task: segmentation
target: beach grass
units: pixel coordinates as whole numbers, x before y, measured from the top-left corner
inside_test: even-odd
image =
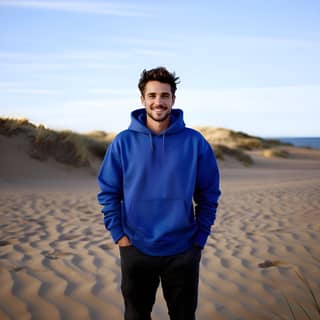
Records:
[[[227,156],[232,157],[239,161],[240,162],[245,166],[249,166],[253,164],[253,161],[251,157],[240,149],[236,148],[230,148],[230,147],[218,144],[218,145],[213,144],[212,147],[214,150],[216,157],[220,160],[224,160]]]
[[[249,135],[240,131],[235,131],[228,129],[223,128],[207,127],[196,127],[195,129],[202,133],[206,138],[210,144],[215,145],[223,145],[232,148],[242,150],[251,150],[273,148],[271,147],[282,145],[282,144],[279,140],[269,139],[265,139],[258,137]]]
[[[0,134],[8,136],[22,134],[27,137],[29,144],[29,153],[31,157],[39,160],[44,161],[51,157],[59,162],[76,166],[89,166],[92,157],[102,158],[108,146],[111,142],[110,135],[106,134],[102,135],[98,138],[92,134],[81,134],[68,130],[57,131],[55,130],[49,129],[42,125],[36,125],[25,119],[0,118]]]
[[[89,166],[93,159],[102,160],[106,150],[114,138],[116,134],[102,131],[95,131],[82,134],[67,130],[58,131],[47,128],[43,125],[37,125],[24,118],[20,119],[10,118],[0,118],[0,134],[8,136],[23,134],[28,138],[30,146],[29,156],[39,160],[44,161],[52,157],[57,161],[75,166]],[[277,146],[282,143],[276,140],[267,140],[249,135],[244,133],[222,128],[206,127],[199,127],[195,129],[202,133],[214,150],[218,160],[222,161],[229,157],[234,158],[245,166],[249,166],[253,164],[253,160],[246,151],[250,150],[270,148]],[[284,153],[276,154],[276,151],[270,151],[273,156],[279,156],[284,157]]]
[[[274,314],[278,319],[283,320],[304,320],[302,319],[311,320],[316,320],[320,319],[320,300],[312,286],[306,277],[299,271],[295,269],[295,273],[297,277],[302,283],[309,297],[308,305],[300,302],[296,300],[290,301],[287,295],[283,294],[282,295],[288,308],[288,315],[285,316],[281,314],[275,313]]]
[[[264,149],[262,153],[264,157],[269,158],[275,158],[273,157],[280,158],[289,158],[290,155],[288,151],[281,149],[266,149],[265,151]]]

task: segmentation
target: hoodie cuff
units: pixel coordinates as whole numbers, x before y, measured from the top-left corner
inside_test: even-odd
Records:
[[[125,236],[125,233],[123,231],[121,226],[117,226],[111,229],[110,230],[111,235],[114,242],[117,243],[121,238]]]
[[[205,245],[208,237],[209,235],[206,233],[202,231],[198,231],[195,236],[193,241],[194,245],[198,246],[202,248],[204,248]]]

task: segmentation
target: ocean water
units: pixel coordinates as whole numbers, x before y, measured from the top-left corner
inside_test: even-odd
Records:
[[[310,147],[316,149],[320,149],[320,137],[278,137],[274,139],[277,139],[281,141],[281,142],[290,143],[295,146],[300,147]]]

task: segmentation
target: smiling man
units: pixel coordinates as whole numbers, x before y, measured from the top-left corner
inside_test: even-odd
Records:
[[[215,219],[220,194],[219,185],[219,172],[214,154],[209,144],[199,132],[185,127],[182,109],[172,109],[175,102],[176,85],[179,78],[162,67],[143,71],[138,86],[141,93],[141,101],[145,108],[133,111],[131,115],[131,123],[128,129],[118,134],[108,149],[100,169],[98,180],[101,191],[98,195],[99,202],[103,207],[104,223],[120,250],[122,279],[121,288],[124,299],[126,320],[150,320],[158,286],[161,283],[169,314],[171,320],[194,320],[197,306],[199,273],[199,266],[202,248],[204,247]]]
[[[170,113],[175,100],[175,97],[171,90],[171,88],[169,84],[154,80],[146,83],[144,90],[144,92],[141,97],[141,103],[145,106],[147,115],[147,121],[146,125],[152,130],[156,129],[159,134],[162,130],[160,129],[165,129],[169,127],[170,119]]]

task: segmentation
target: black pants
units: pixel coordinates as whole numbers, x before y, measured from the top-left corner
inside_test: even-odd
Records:
[[[122,277],[121,288],[125,305],[125,320],[150,320],[158,286],[161,280],[164,297],[166,301],[171,320],[195,320],[195,313],[197,305],[199,274],[199,264],[201,256],[201,248],[193,248],[188,251],[178,255],[162,257],[156,257],[143,254],[134,247],[120,247]]]

